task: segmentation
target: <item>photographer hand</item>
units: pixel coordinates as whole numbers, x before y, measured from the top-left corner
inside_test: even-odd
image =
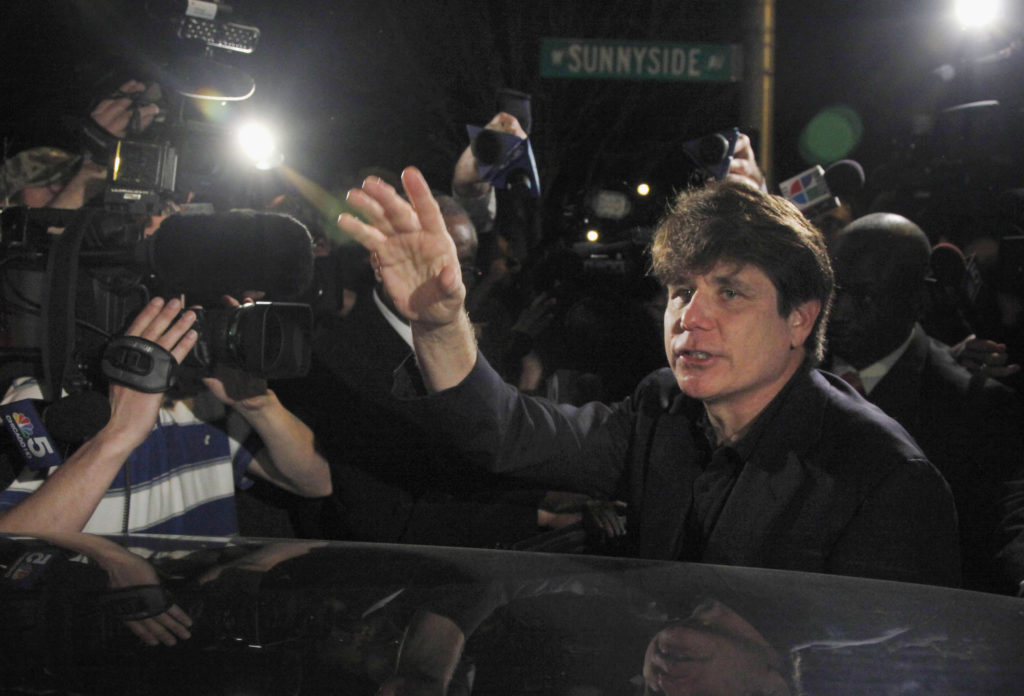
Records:
[[[243,371],[234,367],[218,364],[214,368],[214,377],[203,378],[204,384],[221,402],[236,409],[249,411],[257,410],[267,404],[268,392],[266,380]],[[233,297],[224,295],[222,299],[224,305],[228,307],[238,307],[242,305]],[[254,301],[246,297],[245,304],[250,304]]]
[[[125,333],[130,336],[138,336],[156,343],[171,353],[178,364],[185,358],[197,340],[197,334],[191,328],[196,318],[195,313],[188,311],[181,313],[182,303],[180,299],[173,298],[165,303],[162,298],[153,298],[135,318]],[[111,418],[102,432],[118,438],[133,449],[144,441],[155,424],[164,395],[144,393],[122,384],[112,383],[110,388]]]
[[[86,525],[132,451],[146,440],[155,425],[164,396],[160,393],[144,393],[117,383],[112,383],[109,392],[111,415],[106,425],[49,475],[36,491],[13,507],[0,511],[0,532],[79,532]],[[191,311],[180,315],[181,300],[155,298],[136,316],[125,335],[138,336],[158,344],[180,362],[194,346],[197,336],[191,329],[196,317]]]
[[[105,130],[116,138],[124,138],[127,134],[129,125],[137,111],[138,117],[138,131],[145,130],[153,121],[159,112],[159,107],[155,104],[149,104],[136,109],[132,96],[147,89],[146,85],[136,80],[130,80],[120,86],[118,92],[110,97],[99,102],[91,113],[92,119]]]
[[[203,378],[204,385],[223,403],[233,408],[255,431],[264,446],[249,463],[247,472],[267,480],[284,489],[305,497],[322,497],[330,494],[332,489],[329,468],[325,459],[317,452],[312,431],[283,405],[272,390],[268,389],[266,380],[233,367],[215,364],[213,377]],[[230,307],[242,306],[232,297],[224,296],[223,301]],[[251,303],[252,299],[246,298],[245,304]]]
[[[490,190],[490,183],[481,180],[475,156],[473,155],[471,147],[467,147],[460,156],[456,163],[452,183],[452,190],[459,196],[467,198],[483,196]],[[510,114],[503,112],[499,112],[484,127],[488,129],[507,133],[526,140],[527,135],[516,118]]]
[[[750,138],[746,134],[740,133],[735,146],[734,155],[729,167],[727,178],[741,181],[761,190],[765,190],[766,182],[764,175],[758,167]]]
[[[81,208],[95,195],[103,190],[106,177],[106,168],[90,160],[84,160],[78,170],[68,182],[45,206],[51,208],[72,210]]]

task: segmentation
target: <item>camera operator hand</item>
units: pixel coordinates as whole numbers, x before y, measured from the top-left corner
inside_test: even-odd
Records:
[[[257,410],[262,407],[269,394],[266,380],[231,366],[216,364],[214,368],[214,376],[202,379],[207,388],[223,403],[239,410]],[[238,307],[242,305],[235,298],[225,295],[222,299],[224,305],[228,307]],[[245,304],[249,304],[254,301],[246,297]]]
[[[466,198],[472,198],[486,195],[491,190],[491,184],[481,179],[476,159],[471,148],[467,146],[456,162],[452,184],[452,191],[458,196]],[[516,117],[504,112],[499,112],[485,125],[486,129],[507,133],[522,139],[527,139],[527,135]]]
[[[100,101],[91,113],[92,119],[101,127],[116,138],[125,138],[133,118],[137,116],[137,130],[141,131],[146,129],[153,121],[159,112],[159,107],[155,104],[149,104],[136,108],[135,96],[147,89],[146,85],[136,80],[130,80],[120,86],[118,92],[104,100]]]
[[[305,424],[283,406],[273,391],[268,388],[265,380],[233,367],[218,365],[214,369],[214,376],[203,379],[205,386],[223,403],[233,408],[250,424],[260,437],[265,447],[250,464],[248,472],[265,479],[286,490],[305,497],[322,497],[330,494],[332,490],[330,475],[326,460],[316,451],[313,434]],[[229,296],[223,296],[226,306],[237,307],[241,303]],[[246,304],[254,301],[246,297]]]
[[[726,178],[741,181],[761,190],[766,190],[766,181],[764,175],[757,164],[753,147],[750,139],[745,133],[740,133],[737,139],[733,157]]]
[[[94,196],[104,189],[106,174],[106,168],[90,160],[84,160],[76,173],[72,177],[43,207],[72,210],[81,208]]]
[[[161,298],[153,298],[135,318],[125,333],[130,336],[138,336],[156,343],[170,352],[177,362],[181,363],[195,344],[198,336],[191,328],[196,319],[195,313],[190,311],[181,313],[182,301],[175,297],[166,302]],[[112,383],[110,390],[111,418],[101,435],[107,430],[112,435],[123,439],[123,443],[130,446],[129,452],[145,440],[156,421],[159,409],[164,397],[162,393],[148,394],[119,383]]]
[[[160,393],[144,393],[114,382],[109,391],[111,414],[107,424],[52,473],[34,493],[16,505],[0,513],[0,532],[81,531],[95,511],[121,467],[135,448],[145,441],[155,425],[164,395]],[[170,352],[176,361],[181,362],[195,344],[198,335],[190,329],[196,318],[192,311],[179,315],[183,304],[177,299],[166,301],[156,297],[146,305],[129,326],[126,335],[137,336],[152,341]]]

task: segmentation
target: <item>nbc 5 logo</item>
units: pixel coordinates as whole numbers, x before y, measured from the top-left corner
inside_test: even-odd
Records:
[[[18,429],[24,439],[27,446],[31,454],[36,457],[42,457],[53,452],[51,444],[47,437],[32,437],[34,431],[34,427],[30,419],[21,413],[14,412],[13,418]]]

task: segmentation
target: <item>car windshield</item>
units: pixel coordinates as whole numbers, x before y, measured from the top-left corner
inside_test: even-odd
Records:
[[[222,539],[143,536],[120,540],[81,534],[0,538],[0,605],[6,618],[0,631],[1,693],[350,694],[374,693],[527,694],[1008,694],[1024,682],[1024,600],[935,587],[782,571],[559,554],[291,540]]]

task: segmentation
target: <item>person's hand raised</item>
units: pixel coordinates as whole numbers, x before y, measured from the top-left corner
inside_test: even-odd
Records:
[[[463,283],[455,245],[447,231],[439,208],[422,174],[414,166],[403,170],[402,181],[409,200],[405,200],[390,186],[377,178],[368,178],[360,189],[351,189],[347,201],[367,222],[347,213],[339,215],[338,226],[371,252],[371,263],[398,311],[410,321],[428,330],[454,323],[462,312],[466,289]]]
[[[741,132],[737,139],[735,150],[727,174],[727,179],[737,180],[752,186],[758,189],[765,190],[765,178],[757,163],[753,146],[749,136]]]

